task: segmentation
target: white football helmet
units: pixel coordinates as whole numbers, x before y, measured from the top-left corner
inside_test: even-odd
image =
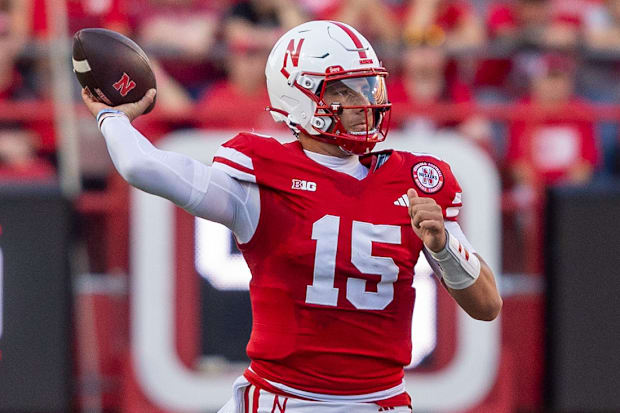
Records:
[[[271,105],[269,109],[276,122],[285,122],[296,134],[302,132],[316,139],[337,145],[347,152],[358,154],[368,153],[378,142],[385,140],[388,131],[391,105],[388,100],[385,79],[388,73],[381,65],[371,45],[357,30],[346,24],[334,21],[312,21],[300,25],[290,30],[279,39],[269,55],[265,72]],[[349,87],[362,96],[355,104],[336,102],[327,105],[323,99],[326,89],[340,81],[340,87]],[[346,130],[341,121],[341,116],[346,109],[357,109],[365,114],[366,123],[363,129],[359,126],[354,130]],[[360,78],[364,86],[360,88]]]

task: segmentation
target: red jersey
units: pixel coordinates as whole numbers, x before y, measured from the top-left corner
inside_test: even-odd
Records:
[[[537,121],[515,121],[510,124],[508,145],[506,157],[507,164],[513,166],[518,163],[523,162],[532,167],[540,181],[546,185],[552,185],[560,183],[570,177],[570,171],[573,166],[580,163],[586,163],[593,167],[597,165],[599,156],[594,124],[590,120],[574,119],[567,115],[567,111],[559,110],[556,115],[550,115],[545,119]],[[590,108],[578,99],[573,99],[566,105],[568,110],[581,113],[588,113]],[[525,107],[533,105],[531,99],[525,99],[520,103]]]
[[[274,139],[243,133],[225,143],[213,162],[224,164],[231,175],[240,180],[254,182],[259,186],[261,210],[257,229],[250,241],[239,246],[252,273],[250,288],[253,316],[253,326],[247,352],[252,361],[251,369],[264,379],[309,392],[334,395],[356,395],[378,392],[399,386],[411,357],[411,324],[414,305],[413,270],[423,245],[411,228],[406,193],[413,186],[421,196],[433,197],[442,208],[446,219],[455,221],[460,205],[460,188],[447,163],[431,156],[395,151],[386,151],[366,155],[359,160],[369,168],[369,175],[361,180],[320,165],[306,156],[299,142],[283,144]]]

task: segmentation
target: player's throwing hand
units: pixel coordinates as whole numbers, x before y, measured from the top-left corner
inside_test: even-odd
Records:
[[[150,89],[141,100],[137,101],[138,102],[124,104],[112,107],[95,100],[87,93],[85,89],[82,89],[81,95],[84,102],[92,115],[96,117],[99,112],[104,109],[113,109],[124,112],[131,122],[132,121],[143,113],[150,106],[154,99],[156,94],[156,89]]]
[[[426,247],[432,251],[437,252],[441,251],[445,247],[446,241],[446,234],[442,210],[433,198],[419,197],[415,189],[411,188],[406,192],[409,199],[409,211],[412,227],[417,236],[422,240]]]

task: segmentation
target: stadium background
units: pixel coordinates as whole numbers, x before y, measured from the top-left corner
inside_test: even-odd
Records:
[[[620,1],[614,0],[453,0],[262,0],[1,0],[0,5],[0,327],[0,411],[188,412],[150,394],[145,376],[136,371],[135,354],[152,343],[136,340],[135,244],[139,242],[130,217],[138,200],[114,171],[96,125],[79,100],[79,87],[70,70],[71,35],[82,27],[105,27],[129,35],[144,48],[154,62],[158,86],[158,103],[153,113],[134,122],[153,142],[191,152],[196,145],[213,146],[242,129],[287,136],[264,109],[268,103],[263,74],[267,52],[284,30],[308,19],[333,19],[350,23],[367,36],[390,71],[389,96],[394,104],[391,135],[402,145],[429,152],[441,144],[476,151],[494,166],[492,176],[499,176],[497,272],[505,304],[501,319],[493,325],[500,333],[500,358],[489,390],[457,411],[485,412],[550,411],[620,411],[620,366],[616,355],[620,317],[616,305],[619,237],[615,228],[620,209],[618,141],[620,112]],[[173,328],[174,349],[183,365],[197,374],[221,375],[228,388],[242,363],[250,322],[247,291],[222,286],[200,268],[199,252],[216,248],[199,245],[195,221],[177,210],[175,229],[159,243],[176,255]],[[449,368],[460,347],[458,313],[440,290],[428,316],[437,341],[412,373],[425,377]],[[224,275],[237,264],[233,246],[219,255]],[[494,182],[465,169],[459,180]],[[470,370],[472,380],[492,368],[482,364]],[[231,243],[224,233],[214,245]],[[158,228],[159,220],[145,223]]]

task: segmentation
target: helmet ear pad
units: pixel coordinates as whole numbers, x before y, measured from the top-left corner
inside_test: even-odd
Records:
[[[311,123],[313,128],[317,129],[324,132],[328,132],[333,123],[332,119],[331,118],[326,116],[322,117],[314,116],[312,119]]]

